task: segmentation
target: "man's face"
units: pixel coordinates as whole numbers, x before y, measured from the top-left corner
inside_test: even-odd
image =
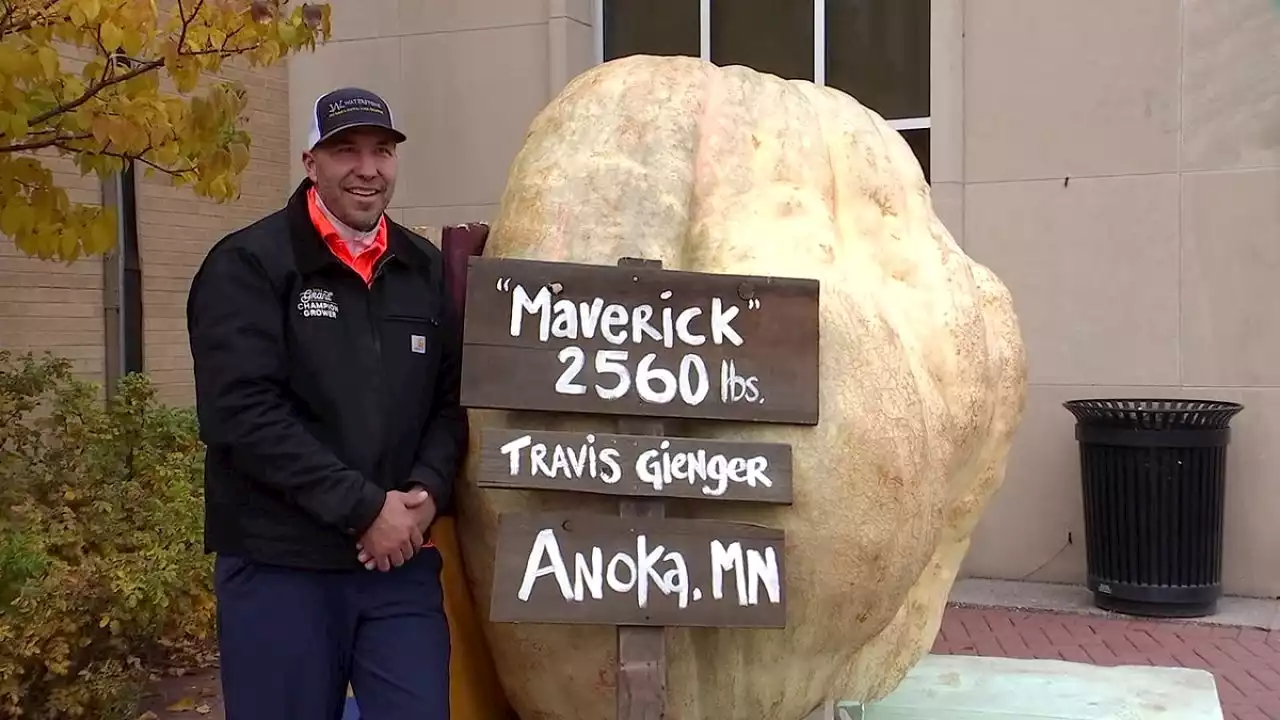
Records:
[[[388,133],[378,128],[352,128],[325,141],[311,151],[303,153],[303,163],[324,204],[339,220],[357,230],[368,231],[375,227],[394,194],[397,172],[396,142]]]

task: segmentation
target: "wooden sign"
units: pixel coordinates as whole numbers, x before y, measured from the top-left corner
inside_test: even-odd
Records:
[[[500,519],[490,616],[493,621],[654,626],[758,627],[778,628],[785,627],[784,531],[742,523],[706,520],[626,517],[581,513],[504,514]]]
[[[576,513],[511,514],[500,517],[490,608],[490,621],[617,625],[617,720],[660,720],[666,713],[665,626],[785,628],[784,531],[745,523],[666,518],[666,497],[791,503],[793,461],[789,445],[666,437],[668,417],[816,425],[818,421],[818,282],[662,270],[659,259],[619,258],[618,267],[472,257],[467,282],[461,401],[467,407],[615,415],[616,434],[485,428],[481,434],[480,487],[563,490],[619,496],[618,516]]]
[[[714,440],[581,432],[562,432],[485,428],[481,431],[479,487],[571,491],[620,496],[747,501],[780,504],[792,503],[792,451],[788,444],[734,442]]]
[[[812,425],[818,423],[818,281],[686,272],[650,267],[620,267],[472,257],[467,286],[461,400],[466,407],[679,418],[695,418]]]

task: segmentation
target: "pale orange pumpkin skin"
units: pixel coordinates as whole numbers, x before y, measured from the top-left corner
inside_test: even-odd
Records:
[[[890,692],[933,643],[946,598],[981,512],[1002,481],[1009,447],[1022,413],[1026,389],[1025,354],[1010,295],[993,273],[964,255],[934,212],[929,188],[906,142],[880,118],[843,93],[738,67],[719,68],[695,59],[633,56],[596,67],[574,79],[535,120],[511,171],[485,256],[612,264],[621,256],[659,258],[668,269],[819,278],[821,289],[821,422],[817,427],[681,422],[673,434],[791,443],[794,455],[795,505],[775,508],[672,502],[668,515],[757,521],[787,530],[788,628],[781,630],[667,628],[669,719],[732,718],[800,719],[827,697],[874,701]],[[615,631],[609,627],[493,623],[488,629],[500,675],[513,705],[524,720],[599,720],[614,716]],[[459,491],[465,556],[478,606],[488,609],[498,513],[567,508],[616,514],[617,500],[579,495],[483,490],[474,487],[479,429],[486,426],[601,430],[601,425],[562,415],[472,411],[473,449]]]

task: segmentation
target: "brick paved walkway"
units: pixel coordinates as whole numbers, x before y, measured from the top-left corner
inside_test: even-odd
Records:
[[[1022,611],[993,608],[949,607],[944,616],[942,628],[932,652],[939,654],[966,654],[993,657],[1059,659],[1107,666],[1123,664],[1196,668],[1211,671],[1216,678],[1226,720],[1280,720],[1280,632],[1169,621],[1126,619],[1036,611]]]
[[[1124,664],[1185,667],[1209,670],[1215,674],[1226,720],[1280,720],[1280,632],[1167,621],[1110,618],[1076,614],[951,606],[947,610],[933,652],[940,654],[965,654],[998,657],[1058,659],[1102,665]],[[217,693],[217,672],[205,672],[189,678],[170,678],[155,688],[144,709],[153,711],[155,720],[219,720],[223,717]],[[212,712],[202,716],[191,710],[166,711],[166,707],[181,697],[212,705]]]

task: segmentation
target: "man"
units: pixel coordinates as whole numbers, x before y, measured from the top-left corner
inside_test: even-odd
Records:
[[[309,149],[301,155],[307,175],[283,209],[223,239],[211,249],[192,283],[187,308],[201,435],[206,445],[206,551],[214,553],[222,679],[228,720],[338,720],[350,682],[364,720],[445,720],[449,715],[449,633],[442,603],[439,553],[426,538],[436,513],[448,510],[467,442],[466,416],[459,406],[460,324],[444,288],[440,251],[383,214],[395,191],[398,144],[404,140],[385,101],[369,91],[344,87],[316,100]]]

